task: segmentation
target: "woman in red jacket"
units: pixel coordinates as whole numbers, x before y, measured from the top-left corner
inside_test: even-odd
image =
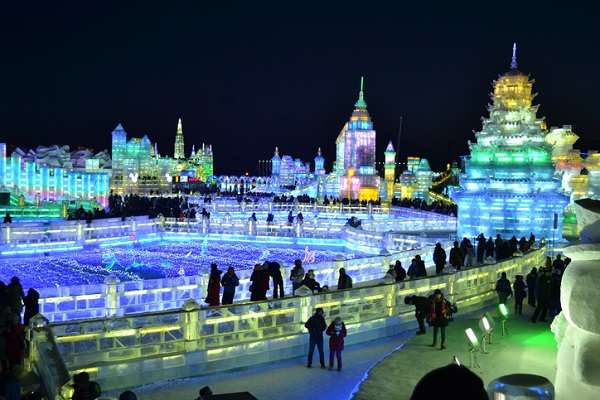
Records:
[[[220,306],[220,301],[219,303],[221,285],[220,283],[222,271],[219,270],[217,264],[211,264],[211,268],[208,285],[207,295],[206,302],[209,303],[209,306]]]
[[[330,324],[325,333],[330,336],[329,347],[330,351],[329,358],[329,371],[333,370],[334,360],[334,355],[337,359],[338,371],[342,371],[342,351],[344,348],[344,338],[347,333],[345,325],[340,317],[336,317],[334,321]]]

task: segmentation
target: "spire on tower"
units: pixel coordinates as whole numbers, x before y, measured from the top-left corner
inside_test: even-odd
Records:
[[[318,151],[318,156],[321,157],[322,155],[321,149],[319,146]]]
[[[517,69],[516,51],[516,43],[514,43],[513,46],[513,52],[511,64],[511,69]]]
[[[364,100],[363,83],[364,85],[364,77],[361,77],[361,83],[360,87],[359,98],[357,102],[355,103],[355,107],[362,107],[366,108],[367,106],[366,102]]]

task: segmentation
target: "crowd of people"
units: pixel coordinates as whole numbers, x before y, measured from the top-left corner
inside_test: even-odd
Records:
[[[173,196],[128,194],[124,195],[110,193],[108,200],[108,206],[104,208],[99,207],[94,209],[86,210],[81,206],[66,217],[71,220],[86,220],[89,224],[93,219],[114,218],[125,218],[135,216],[148,215],[151,219],[160,215],[170,218],[196,218],[202,205],[211,204],[216,194],[204,196],[201,200],[203,204],[188,204],[189,196],[184,194]],[[234,193],[223,192],[218,194],[219,198],[233,198],[239,202],[256,203],[264,200],[268,200],[274,203],[287,203],[314,204],[318,199],[306,195],[293,196],[281,195],[276,195],[272,193],[253,193],[251,197]],[[416,209],[449,215],[457,216],[457,209],[455,205],[448,205],[444,203],[435,201],[428,203],[420,199],[398,199],[394,197],[390,203],[394,206]],[[378,206],[382,204],[380,200],[356,200],[342,199],[325,196],[322,205],[335,205],[339,204],[366,207],[370,205]],[[208,218],[210,214],[203,208],[202,215]],[[12,220],[8,214],[9,219],[5,218],[5,223],[10,223]]]
[[[498,295],[499,304],[507,304],[508,298],[513,296],[515,314],[522,315],[523,311],[523,303],[526,298],[528,299],[528,305],[534,309],[531,318],[532,323],[541,322],[550,322],[546,317],[553,318],[559,314],[562,310],[560,302],[561,284],[562,277],[565,270],[571,261],[568,257],[563,260],[561,254],[557,254],[553,260],[551,256],[546,257],[545,265],[539,268],[533,267],[526,277],[517,274],[512,285],[505,272],[502,272],[500,279],[497,281],[495,289]]]
[[[8,285],[0,280],[0,362],[1,366],[0,395],[8,399],[21,399],[21,380],[23,372],[24,360],[28,346],[25,329],[32,317],[39,313],[39,293],[34,289],[30,288],[26,296],[19,278],[14,276]],[[23,310],[25,315],[22,320]]]

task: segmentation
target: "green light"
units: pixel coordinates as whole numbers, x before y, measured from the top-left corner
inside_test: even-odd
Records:
[[[508,311],[505,304],[499,304],[498,308],[501,317],[506,318],[508,317]]]

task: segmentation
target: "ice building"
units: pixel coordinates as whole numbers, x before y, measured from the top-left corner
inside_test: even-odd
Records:
[[[24,197],[18,202],[25,203],[32,203],[38,205],[43,201],[60,203],[71,199],[94,200],[103,205],[108,205],[109,183],[109,174],[105,172],[91,172],[72,169],[70,158],[66,156],[52,157],[43,150],[41,156],[47,162],[23,161],[19,153],[15,151],[11,156],[7,157],[7,143],[0,143],[0,186],[5,192]],[[57,164],[60,158],[65,164]]]
[[[174,147],[174,158],[177,159],[185,159],[185,153],[184,140],[182,124],[181,119],[179,119],[177,129]]]
[[[375,167],[376,153],[376,132],[373,128],[373,123],[367,110],[367,105],[364,99],[363,84],[363,78],[361,78],[361,86],[358,99],[354,106],[354,110],[349,120],[344,126],[336,140],[336,159],[335,168],[331,175],[326,179],[323,185],[323,191],[319,193],[319,197],[325,195],[353,200],[379,200],[381,178],[377,175]]]
[[[171,192],[173,177],[176,171],[177,161],[170,158],[162,158],[157,154],[147,135],[142,138],[133,138],[127,141],[127,133],[120,123],[112,133],[112,174],[110,188],[115,194],[146,193],[152,191]]]
[[[459,187],[454,189],[452,197],[458,205],[458,237],[475,237],[481,233],[487,236],[501,234],[504,238],[528,236],[532,233],[539,238],[562,238],[562,213],[569,199],[558,192],[562,183],[554,175],[551,146],[545,142],[544,120],[536,117],[538,105],[533,106],[532,80],[517,69],[515,43],[510,70],[493,82],[494,90],[491,96],[492,104],[488,106],[489,118],[483,118],[482,131],[475,132],[476,143],[469,142],[470,156],[465,161],[465,171],[459,177]]]

